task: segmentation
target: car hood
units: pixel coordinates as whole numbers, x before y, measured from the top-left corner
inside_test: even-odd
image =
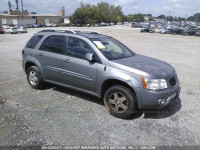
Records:
[[[141,55],[135,55],[135,56],[127,58],[116,60],[114,60],[110,61],[110,66],[113,67],[123,70],[127,71],[144,76],[154,78],[169,78],[176,75],[174,68],[169,64],[165,62],[149,57]]]

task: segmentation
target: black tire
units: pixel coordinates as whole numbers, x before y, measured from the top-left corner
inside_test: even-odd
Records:
[[[28,68],[27,73],[27,78],[28,82],[32,88],[37,89],[39,89],[43,87],[43,83],[41,73],[38,67],[36,66],[32,66]],[[33,77],[34,76],[35,77],[32,81],[31,76]],[[36,80],[37,77],[37,82]]]
[[[125,119],[130,117],[134,114],[133,113],[137,111],[137,107],[136,102],[137,102],[135,94],[128,88],[120,85],[116,85],[111,87],[105,92],[104,97],[104,104],[109,113],[114,116],[118,118],[122,118]],[[122,109],[121,107],[123,106],[125,108],[124,106],[126,106],[126,109]],[[125,96],[126,100],[125,101],[121,100],[124,99]],[[115,107],[118,111],[117,111],[113,108]],[[117,97],[116,97],[115,93],[116,94],[117,92]],[[115,104],[112,103],[114,102]]]

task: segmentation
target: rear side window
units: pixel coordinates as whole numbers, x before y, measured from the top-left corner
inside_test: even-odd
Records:
[[[40,50],[41,50],[54,53],[61,54],[62,54],[62,52],[64,45],[65,41],[65,37],[63,36],[53,35],[48,37],[45,39],[45,40],[42,44],[40,48]]]
[[[29,41],[26,46],[28,48],[34,49],[35,47],[41,39],[43,36],[44,35],[35,35],[37,36],[33,36]]]

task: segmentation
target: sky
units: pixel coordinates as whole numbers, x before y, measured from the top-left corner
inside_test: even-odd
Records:
[[[168,16],[169,14],[173,16],[182,17],[186,17],[191,16],[196,13],[200,13],[200,0],[23,0],[24,5],[24,9],[29,11],[30,12],[36,12],[39,14],[58,14],[58,10],[62,8],[63,5],[65,9],[65,15],[67,16],[72,15],[75,10],[75,9],[79,7],[81,2],[92,4],[96,4],[103,1],[117,6],[118,5],[122,6],[123,13],[126,15],[131,14],[139,13],[152,14],[153,16],[157,16],[161,14],[167,15]],[[3,10],[8,10],[8,0],[1,0],[0,7],[0,12],[5,11]],[[16,7],[15,2],[15,0],[10,0],[12,4]]]

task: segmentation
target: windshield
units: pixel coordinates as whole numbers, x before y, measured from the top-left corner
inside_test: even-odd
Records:
[[[125,58],[130,57],[134,55],[134,53],[132,52],[126,47],[118,41],[112,38],[106,37],[104,38],[92,38],[91,40],[101,52],[108,60],[113,60]]]

